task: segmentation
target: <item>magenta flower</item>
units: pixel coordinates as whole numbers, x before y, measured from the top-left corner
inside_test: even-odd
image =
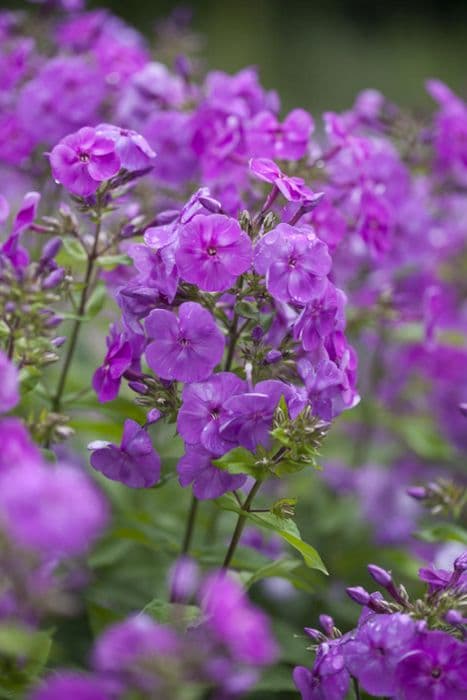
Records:
[[[350,683],[350,677],[345,665],[340,646],[336,644],[330,645],[326,643],[320,645],[312,671],[304,666],[295,667],[293,674],[294,683],[301,694],[302,700],[342,700],[346,698]]]
[[[92,127],[83,127],[77,132],[67,136],[55,146],[49,156],[53,175],[56,181],[60,183],[74,195],[86,197],[95,193],[102,182],[111,178],[120,170],[120,161],[116,152],[116,145],[113,139],[101,135]]]
[[[275,115],[268,111],[262,111],[255,116],[248,128],[247,137],[252,154],[268,156],[282,160],[298,160],[304,156],[308,147],[309,139],[314,127],[313,121],[310,115],[303,109],[295,109],[288,114],[281,125]]]
[[[55,468],[36,463],[24,462],[15,468],[15,478],[11,479],[11,471],[7,470],[0,475],[0,519],[8,534],[19,546],[36,551],[49,557],[73,556],[84,553],[90,546],[92,542],[101,532],[107,520],[107,509],[101,495],[85,474],[63,463]]]
[[[238,276],[245,272],[250,266],[252,258],[252,247],[249,237],[244,233],[235,219],[219,214],[214,214],[210,216],[197,216],[181,230],[179,247],[176,253],[176,261],[181,277],[186,281],[197,285],[200,289],[211,292],[218,291],[224,291],[232,287]]]
[[[184,388],[182,396],[183,403],[178,414],[177,427],[180,434],[187,444],[194,445],[200,443],[205,449],[214,455],[220,456],[234,446],[220,434],[220,426],[226,417],[224,405],[229,398],[246,390],[246,383],[233,373],[223,372],[214,375],[209,379],[203,382],[190,384]]]
[[[108,349],[102,366],[97,369],[93,375],[92,384],[100,402],[105,402],[113,400],[117,397],[122,377],[127,369],[131,366],[132,360],[132,353],[131,346],[124,333],[118,333],[116,326],[111,326],[109,335],[106,340]]]
[[[398,613],[394,614],[379,614],[372,616],[358,629],[355,637],[342,646],[346,667],[352,676],[357,678],[362,688],[371,695],[382,696],[393,696],[395,692],[395,683],[394,679],[396,666],[402,656],[410,650],[417,633],[416,623],[408,615]]]
[[[41,464],[41,455],[38,448],[31,438],[26,428],[20,419],[15,417],[7,417],[0,420],[0,443],[2,447],[0,454],[0,474],[7,470],[11,471],[15,469],[17,465],[26,462],[30,464]]]
[[[93,652],[93,666],[98,671],[107,674],[125,675],[134,671],[136,678],[143,675],[144,662],[149,663],[152,658],[174,656],[180,653],[180,645],[176,633],[169,628],[157,624],[148,615],[140,614],[132,616],[121,622],[108,627],[100,636],[95,645]]]
[[[0,350],[0,413],[4,413],[9,411],[16,406],[20,399],[19,386],[19,374],[16,367],[7,356],[4,352]]]
[[[131,172],[143,170],[150,165],[156,154],[142,135],[134,131],[121,128],[111,124],[103,124],[97,126],[96,131],[98,135],[114,141],[115,145],[115,151],[120,161],[121,167]]]
[[[272,634],[267,616],[260,610],[251,604],[240,584],[223,572],[210,575],[202,588],[201,607],[206,617],[206,624],[218,639],[220,644],[227,646],[234,659],[239,662],[257,666],[271,664],[277,659],[278,649]]]
[[[255,254],[254,265],[257,272],[266,276],[266,286],[273,297],[279,301],[306,303],[321,296],[325,291],[327,282],[326,276],[330,271],[332,263],[326,244],[321,241],[312,233],[304,232],[287,224],[281,224],[261,238],[255,248]]]
[[[216,467],[213,463],[214,456],[201,445],[187,445],[185,454],[180,460],[177,466],[177,472],[179,476],[179,481],[182,488],[193,484],[193,493],[196,498],[203,500],[217,498],[229,491],[235,490],[241,487],[245,482],[247,476],[239,475],[232,475],[227,472]]]
[[[365,191],[362,196],[360,206],[360,215],[357,228],[360,235],[374,253],[382,255],[387,252],[391,245],[392,234],[394,226],[393,216],[388,201],[384,198],[376,195],[370,191]]]
[[[124,424],[123,435],[120,447],[110,443],[102,443],[98,441],[90,444],[89,449],[94,450],[89,461],[93,467],[110,479],[121,482],[132,488],[149,488],[158,482],[160,478],[161,463],[158,453],[154,450],[151,439],[146,430],[133,420],[127,419]]]
[[[396,684],[396,700],[452,700],[464,700],[467,695],[467,646],[446,633],[439,631],[428,631],[419,636],[413,647],[398,663],[395,674]]]
[[[152,341],[146,349],[146,358],[149,366],[160,378],[185,382],[201,381],[207,378],[222,358],[225,345],[224,338],[210,313],[199,304],[192,302],[186,302],[180,305],[178,318],[174,313],[160,309],[153,310],[146,319],[145,326],[147,334]]]
[[[302,178],[296,177],[290,177],[284,174],[276,164],[272,160],[265,158],[254,158],[250,160],[250,169],[255,176],[264,181],[276,186],[281,193],[287,200],[292,202],[307,203],[318,201],[322,195],[315,193],[307,186]]]
[[[80,674],[75,672],[63,671],[50,676],[29,696],[30,700],[64,700],[68,698],[75,700],[111,700],[111,695],[106,691],[104,682],[89,675]]]

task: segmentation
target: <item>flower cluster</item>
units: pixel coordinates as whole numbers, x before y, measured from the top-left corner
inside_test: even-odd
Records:
[[[297,667],[294,672],[294,681],[304,700],[317,700],[324,697],[338,700],[346,697],[351,678],[367,693],[374,697],[390,697],[396,700],[416,700],[421,697],[461,699],[467,691],[467,648],[464,642],[466,629],[465,606],[465,594],[467,590],[467,559],[465,554],[455,559],[453,572],[420,569],[420,578],[429,585],[424,599],[410,601],[404,587],[395,584],[389,572],[375,565],[368,565],[370,576],[392,597],[390,601],[385,600],[380,592],[369,593],[361,586],[347,589],[349,596],[363,607],[358,626],[355,630],[342,635],[328,615],[319,616],[323,632],[309,627],[305,630],[318,644],[313,668]]]

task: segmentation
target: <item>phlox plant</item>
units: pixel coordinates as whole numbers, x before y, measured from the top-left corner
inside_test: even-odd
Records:
[[[467,565],[463,457],[467,443],[467,309],[465,275],[467,256],[467,104],[437,79],[426,82],[436,110],[421,123],[374,90],[362,91],[349,111],[313,117],[300,107],[283,115],[277,93],[262,88],[256,70],[202,72],[188,15],[177,11],[161,26],[154,45],[106,9],[87,10],[82,0],[37,0],[28,12],[0,12],[0,351],[0,697],[34,700],[206,700],[292,698],[307,700],[382,697],[398,700],[460,700],[467,695]],[[180,46],[180,55],[170,60],[164,33]],[[374,592],[359,584],[368,561],[368,572]]]

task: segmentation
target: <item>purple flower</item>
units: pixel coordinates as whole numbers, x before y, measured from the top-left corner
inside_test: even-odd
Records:
[[[7,356],[4,352],[0,350],[0,413],[6,413],[16,406],[20,399],[19,386],[19,374],[16,367]]]
[[[397,663],[410,648],[417,633],[416,623],[408,615],[397,613],[395,614],[377,614],[372,616],[362,625],[358,628],[355,637],[342,646],[343,653],[347,669],[359,682],[362,688],[371,695],[382,696],[392,696],[395,691],[394,676]]]
[[[115,152],[120,161],[121,167],[131,172],[143,170],[150,165],[156,154],[143,136],[136,132],[131,130],[121,128],[111,124],[101,124],[96,127],[96,131],[98,135],[114,141],[115,145]]]
[[[304,349],[308,351],[314,351],[321,347],[323,342],[326,337],[337,331],[343,331],[345,327],[345,305],[346,299],[345,294],[331,283],[327,281],[324,293],[318,298],[308,303],[294,325],[294,337],[300,340]]]
[[[100,402],[105,402],[113,400],[117,397],[122,377],[127,369],[131,366],[132,360],[132,352],[131,347],[124,333],[119,333],[115,325],[111,326],[109,335],[106,340],[107,344],[107,351],[103,365],[96,370],[93,376],[92,385],[97,395]]]
[[[247,135],[250,152],[256,155],[262,155],[284,160],[298,160],[305,155],[314,125],[311,116],[305,111],[301,109],[295,109],[287,115],[282,124],[277,119],[271,112],[263,111],[256,115],[248,127]]]
[[[101,532],[107,520],[107,509],[101,495],[87,476],[72,467],[62,464],[54,468],[36,463],[24,462],[15,467],[15,478],[11,479],[11,471],[7,470],[0,475],[0,520],[6,531],[17,545],[33,550],[50,557],[74,556],[85,552],[93,541]]]
[[[97,671],[108,674],[124,675],[133,672],[137,678],[139,674],[144,674],[144,664],[149,662],[153,658],[173,657],[179,653],[180,645],[176,633],[170,629],[157,624],[147,615],[139,614],[131,617],[106,629],[97,640],[92,654],[93,666]],[[148,673],[150,668],[148,663]]]
[[[203,588],[201,598],[201,606],[206,618],[206,624],[218,639],[220,643],[227,646],[231,654],[237,661],[257,666],[271,664],[276,660],[278,652],[277,646],[272,636],[267,616],[251,604],[240,585],[223,572],[212,575],[207,579]]]
[[[50,155],[50,161],[53,175],[56,181],[62,184],[73,194],[84,197],[94,194],[102,182],[116,175],[120,168],[120,161],[116,153],[116,146],[114,141],[97,133],[95,129],[90,127],[83,127],[77,132],[66,137],[57,145],[53,149]]]
[[[293,301],[304,303],[320,297],[326,289],[326,276],[330,271],[332,263],[326,244],[321,241],[312,233],[306,233],[287,224],[279,224],[277,227],[262,237],[256,246],[254,264],[257,272],[266,276],[266,285],[268,290],[275,299],[286,302]]]
[[[252,246],[249,238],[241,229],[236,220],[220,214],[214,214],[210,216],[197,216],[181,230],[179,246],[176,255],[176,261],[181,277],[186,281],[197,285],[200,289],[211,292],[228,290],[234,284],[238,276],[245,272],[250,266],[252,258]]]
[[[370,191],[365,191],[362,196],[360,207],[360,215],[357,228],[360,235],[363,239],[376,254],[383,254],[388,251],[391,245],[391,241],[392,231],[394,226],[392,213],[388,201],[384,198],[376,195]]]
[[[179,476],[179,481],[182,488],[193,484],[193,493],[196,498],[203,500],[217,498],[229,491],[235,490],[241,487],[246,481],[246,476],[240,475],[232,475],[225,471],[220,469],[213,464],[214,455],[213,455],[200,445],[187,445],[185,454],[178,463],[177,468],[177,472]]]
[[[317,194],[307,187],[303,179],[298,177],[290,177],[284,174],[276,164],[271,160],[264,158],[256,158],[250,160],[250,169],[257,178],[275,185],[287,201],[305,203],[313,202],[321,198],[321,194]]]
[[[146,319],[145,326],[148,336],[153,340],[146,349],[146,357],[149,366],[160,378],[185,382],[201,381],[207,378],[222,358],[225,345],[224,337],[218,328],[211,314],[199,304],[192,302],[186,302],[180,305],[178,318],[174,313],[160,309],[153,310]]]
[[[193,445],[199,443],[208,451],[214,455],[219,456],[235,446],[220,434],[220,427],[226,416],[224,405],[229,398],[246,390],[245,382],[233,373],[223,372],[214,375],[204,382],[190,384],[184,388],[182,396],[182,405],[178,415],[177,428],[186,443]]]
[[[19,418],[11,417],[0,419],[0,443],[2,447],[0,454],[0,474],[8,470],[13,472],[20,463],[41,464],[41,458],[40,451],[32,440],[25,426]]]
[[[220,435],[226,440],[239,444],[247,449],[254,451],[258,445],[269,447],[271,441],[270,434],[274,413],[281,397],[285,397],[291,417],[295,418],[306,405],[306,399],[298,390],[278,380],[265,380],[257,384],[251,392],[238,394],[227,400],[224,405],[226,419],[221,426]]]
[[[35,690],[28,696],[30,700],[64,700],[68,698],[75,700],[111,700],[111,695],[106,691],[104,683],[101,680],[88,675],[80,674],[75,672],[63,671],[50,676]]]
[[[395,677],[396,683],[396,695],[397,700],[464,700],[467,694],[467,645],[440,631],[426,631],[417,638],[412,650],[403,656],[397,665]]]
[[[123,435],[120,447],[109,443],[103,445],[99,442],[90,444],[89,449],[94,450],[90,458],[90,462],[93,467],[110,479],[121,482],[132,488],[149,488],[158,482],[160,478],[161,462],[158,453],[154,450],[151,439],[146,430],[133,420],[127,419],[124,424]]]
[[[301,694],[302,700],[343,700],[347,694],[350,682],[350,677],[345,665],[340,644],[334,644],[322,643],[319,648],[314,665],[312,670],[299,666],[294,669],[293,678],[295,684]]]

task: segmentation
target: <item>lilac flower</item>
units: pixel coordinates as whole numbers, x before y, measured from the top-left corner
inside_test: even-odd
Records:
[[[214,375],[209,379],[203,382],[190,384],[184,388],[182,396],[182,405],[178,414],[177,427],[180,434],[187,443],[193,445],[199,443],[213,455],[220,456],[235,445],[223,437],[220,432],[220,427],[227,414],[224,405],[229,398],[246,390],[245,382],[233,373],[223,372]]]
[[[315,201],[321,198],[320,194],[313,193],[311,189],[307,187],[303,179],[298,177],[290,177],[284,174],[276,164],[271,160],[264,158],[250,159],[250,169],[256,177],[274,185],[288,201],[294,202],[307,203]]]
[[[325,338],[337,331],[343,331],[345,327],[345,308],[346,299],[345,294],[328,280],[324,292],[321,297],[314,299],[308,303],[294,324],[294,337],[300,340],[304,349],[308,351],[316,351],[321,347]]]
[[[115,151],[115,143],[112,139],[100,135],[94,128],[84,127],[77,132],[66,137],[57,145],[53,149],[50,155],[50,161],[53,175],[56,181],[62,184],[73,194],[84,197],[88,196],[96,192],[101,182],[107,180],[116,175],[120,168],[120,161]]]
[[[393,216],[386,198],[376,196],[375,194],[369,191],[365,191],[362,196],[361,201],[360,217],[358,224],[358,231],[363,239],[376,254],[383,254],[387,252],[391,245],[391,239],[393,227]]]
[[[147,363],[153,371],[162,378],[186,382],[200,381],[206,379],[221,360],[225,345],[224,338],[210,313],[197,303],[186,302],[180,305],[178,317],[166,310],[158,309],[151,312],[145,322],[146,331],[151,341],[146,350]]]
[[[20,399],[19,386],[19,374],[16,367],[7,356],[4,352],[0,350],[0,413],[4,413],[9,411],[16,406]]]
[[[403,655],[410,649],[417,634],[417,628],[415,623],[408,615],[398,613],[394,614],[377,614],[371,617],[362,625],[358,628],[354,638],[342,645],[342,649],[347,669],[359,682],[362,688],[370,694],[378,696],[392,696],[395,692],[395,686],[394,677],[397,664]]]
[[[131,130],[121,128],[111,124],[99,124],[96,128],[97,135],[113,140],[115,144],[115,152],[120,162],[121,167],[131,172],[143,170],[149,166],[156,155],[144,137],[140,134]]]
[[[287,224],[281,224],[261,238],[255,248],[255,254],[254,265],[257,272],[266,276],[266,285],[268,290],[275,299],[286,302],[294,301],[304,303],[320,297],[326,288],[326,276],[330,271],[332,263],[326,244],[317,239],[314,234],[304,232]]]
[[[96,370],[93,376],[92,385],[97,395],[100,402],[105,402],[113,400],[117,397],[122,377],[127,369],[131,366],[132,360],[132,349],[124,333],[119,333],[116,326],[112,324],[109,335],[106,340],[107,344],[107,351],[103,365]]]
[[[217,498],[229,491],[235,490],[241,487],[246,481],[246,476],[240,475],[232,475],[225,471],[220,469],[213,464],[214,455],[209,452],[200,445],[187,445],[185,455],[178,461],[177,470],[181,487],[193,485],[193,493],[196,498],[203,500]]]
[[[23,462],[16,466],[14,480],[9,470],[0,474],[0,521],[8,534],[17,545],[50,557],[74,556],[85,552],[93,541],[101,532],[107,521],[107,509],[101,496],[87,476],[72,467],[63,464],[55,468],[35,463]]]
[[[91,443],[88,448],[93,450],[90,459],[91,464],[95,469],[114,481],[118,481],[132,488],[149,488],[158,482],[160,478],[161,463],[159,456],[153,447],[151,439],[146,430],[133,420],[127,419],[124,424],[123,434],[120,447],[109,443]]]
[[[227,400],[224,405],[226,418],[221,427],[220,432],[222,438],[239,444],[247,449],[254,451],[258,445],[269,447],[271,441],[270,433],[274,413],[282,395],[284,396],[291,417],[295,418],[306,405],[306,399],[303,393],[298,389],[278,380],[265,380],[257,384],[252,391],[238,394]]]
[[[111,695],[107,692],[105,683],[101,680],[88,675],[80,674],[75,672],[63,671],[49,676],[41,685],[28,696],[29,700],[62,700],[69,698],[75,700],[111,700]]]
[[[210,575],[203,586],[201,597],[201,606],[206,618],[205,624],[210,628],[221,644],[226,645],[235,659],[240,662],[255,665],[265,665],[273,663],[277,659],[278,650],[270,629],[267,616],[261,611],[252,606],[240,585],[224,572]]]
[[[345,665],[341,647],[336,643],[322,643],[319,648],[312,671],[301,666],[294,668],[293,679],[295,684],[301,694],[302,700],[344,700],[349,689],[350,677]]]
[[[419,700],[422,696],[424,700],[463,700],[467,693],[467,646],[444,632],[438,631],[427,631],[419,636],[413,645],[413,649],[404,655],[397,665],[395,676],[396,684],[396,700]]]
[[[7,257],[14,269],[19,272],[29,264],[29,253],[25,248],[20,245],[20,239],[21,233],[29,228],[36,216],[37,210],[41,196],[38,192],[28,192],[24,197],[20,208],[14,219],[11,233],[0,249],[3,256]]]
[[[245,272],[250,266],[252,258],[252,246],[249,238],[241,229],[237,221],[219,214],[214,214],[210,216],[197,216],[181,230],[179,246],[176,255],[176,261],[181,277],[186,281],[197,285],[201,289],[207,291],[224,291],[232,287],[238,276]]]

